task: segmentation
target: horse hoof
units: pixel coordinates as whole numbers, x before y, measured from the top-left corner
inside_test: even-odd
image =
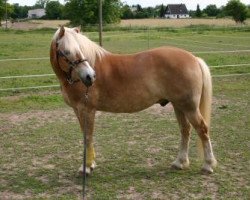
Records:
[[[202,174],[205,175],[209,175],[213,173],[213,169],[212,168],[208,169],[206,168],[202,168],[201,171]]]
[[[170,168],[174,170],[182,170],[184,168],[180,165],[176,165],[174,162],[173,165],[172,163]]]
[[[175,161],[171,164],[171,169],[177,170],[181,170],[185,169],[189,167],[189,161],[190,160],[186,159],[181,161],[177,160]]]
[[[214,169],[217,165],[217,163],[216,159],[212,159],[210,160],[205,162],[201,170],[201,173],[206,175],[214,173],[213,172],[213,167]]]
[[[201,171],[202,174],[207,175],[214,173],[213,172],[213,168],[210,166],[205,164],[202,168]]]
[[[90,175],[92,171],[93,171],[96,166],[96,162],[94,161],[90,167],[86,167],[86,174],[89,175]],[[79,175],[83,175],[83,166],[81,166],[78,171]]]
[[[94,160],[92,164],[90,167],[91,171],[93,171],[96,166],[96,162]]]

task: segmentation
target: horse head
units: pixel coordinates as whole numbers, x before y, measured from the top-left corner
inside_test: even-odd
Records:
[[[62,26],[62,27],[58,29],[54,37],[54,39],[56,43],[56,55],[58,66],[66,75],[66,77],[69,83],[72,84],[77,81],[80,80],[83,82],[86,87],[90,87],[93,83],[95,80],[95,72],[93,68],[91,67],[87,57],[84,54],[77,39],[77,34],[79,34],[80,30],[79,28],[67,28]]]

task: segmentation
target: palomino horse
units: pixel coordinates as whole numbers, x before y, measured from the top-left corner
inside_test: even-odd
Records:
[[[209,128],[211,111],[212,88],[211,77],[209,69],[205,62],[201,59],[196,57],[187,51],[172,47],[163,47],[128,55],[119,55],[110,53],[90,40],[85,36],[81,34],[79,28],[72,28],[61,27],[56,31],[51,44],[50,58],[53,69],[59,80],[61,87],[62,94],[66,103],[72,107],[79,121],[82,130],[84,130],[84,114],[87,113],[87,165],[86,172],[89,173],[95,166],[95,152],[93,142],[93,136],[95,113],[97,110],[118,113],[130,113],[140,111],[158,103],[164,106],[170,101],[173,105],[175,112],[181,131],[180,151],[176,159],[171,166],[176,169],[182,169],[189,166],[189,161],[188,154],[191,124],[197,132],[201,140],[204,153],[204,164],[201,170],[207,173],[212,173],[216,163],[211,144],[209,134]],[[89,88],[89,100],[87,106],[84,97],[87,88]],[[78,170],[83,170],[82,167]]]

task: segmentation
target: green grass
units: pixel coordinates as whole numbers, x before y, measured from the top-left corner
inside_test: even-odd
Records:
[[[214,151],[219,163],[214,174],[207,176],[201,175],[199,171],[202,164],[196,154],[196,133],[192,135],[190,154],[191,167],[183,171],[173,171],[169,169],[170,164],[175,158],[178,152],[178,145],[180,140],[178,126],[173,112],[159,112],[152,109],[133,114],[119,114],[101,113],[97,118],[95,126],[95,143],[97,154],[97,167],[93,174],[88,178],[87,189],[89,199],[222,199],[248,199],[250,195],[249,180],[250,175],[249,168],[250,112],[249,107],[250,91],[250,80],[249,75],[231,77],[213,77],[214,95],[211,132]],[[0,199],[77,199],[81,198],[82,180],[77,171],[82,161],[82,135],[76,118],[72,110],[65,105],[58,88],[52,89],[30,90],[0,92]],[[249,49],[250,44],[249,33],[242,30],[210,30],[197,31],[192,29],[187,31],[150,30],[146,33],[140,30],[105,32],[104,37],[104,45],[106,49],[118,53],[130,53],[164,45],[174,45],[194,52],[224,50]],[[54,31],[48,30],[38,31],[0,31],[0,44],[1,48],[0,59],[30,57],[48,57],[49,45]],[[0,77],[5,76],[53,73],[48,60],[31,61],[12,61],[0,62]],[[241,53],[196,54],[204,59],[211,66],[245,63],[250,63],[249,52]],[[0,79],[0,88],[58,84],[55,77],[43,77],[45,78]],[[242,73],[250,73],[249,65],[248,66],[228,67],[211,68],[212,75]],[[88,33],[89,38],[97,41],[97,33]]]

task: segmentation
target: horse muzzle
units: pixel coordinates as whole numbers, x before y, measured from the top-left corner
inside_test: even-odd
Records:
[[[86,87],[88,87],[92,86],[96,78],[96,74],[92,67],[91,68],[89,64],[88,64],[84,66],[79,66],[77,70],[80,80],[83,82]]]
[[[80,77],[81,81],[83,82],[86,87],[88,87],[92,86],[95,80],[95,72],[94,75],[87,74],[85,77]]]

